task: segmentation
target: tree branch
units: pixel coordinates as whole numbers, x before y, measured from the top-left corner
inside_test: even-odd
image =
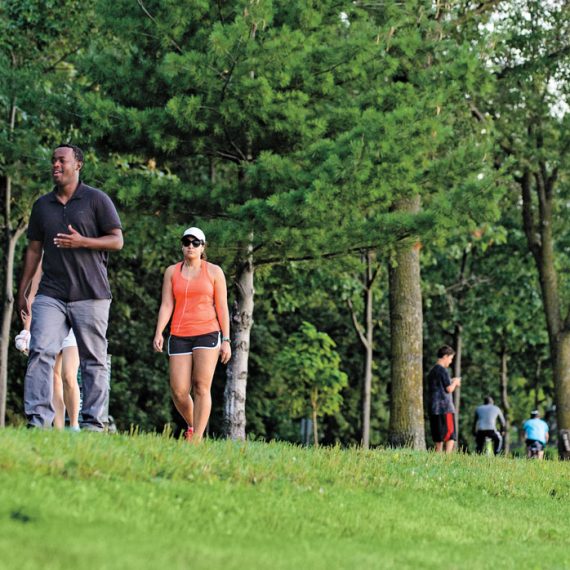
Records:
[[[373,271],[372,275],[369,280],[368,285],[370,287],[372,286],[376,279],[379,273],[381,266],[379,263],[374,271]]]
[[[544,212],[547,210],[549,201],[548,201],[543,177],[542,172],[534,172],[533,175],[536,185],[537,194],[539,202],[540,211]]]
[[[137,2],[147,17],[160,29],[160,25],[156,19],[152,16],[145,6],[142,0],[137,0]],[[178,52],[182,54],[183,52],[182,48],[178,45],[174,39],[170,37],[166,32],[161,32],[167,37],[171,44],[175,47]]]
[[[286,256],[278,258],[277,257],[258,260],[256,262],[256,266],[276,264],[274,263],[292,262],[313,261],[317,259],[331,259],[340,257],[363,250],[363,246],[356,246],[356,247],[345,249],[342,251],[337,251],[318,254],[313,254],[294,257],[288,257]],[[375,247],[371,245],[366,247]]]
[[[523,203],[522,210],[523,222],[523,226],[529,248],[537,260],[540,254],[539,251],[540,251],[538,239],[536,232],[532,203],[531,184],[531,175],[529,170],[527,168],[520,179],[521,192]]]
[[[445,289],[446,293],[449,294],[460,292],[466,289],[472,288],[482,284],[489,283],[491,280],[485,277],[472,276],[467,278],[461,277],[459,281],[451,285]]]
[[[76,53],[80,50],[81,46],[76,46],[74,49],[67,53],[66,53],[53,63],[48,65],[43,71],[45,72],[43,73],[48,73],[51,71],[55,70],[58,64],[59,64],[64,61],[70,56]]]
[[[475,105],[471,100],[469,103],[469,107],[473,116],[479,121],[482,122],[486,123],[487,121],[484,115]]]
[[[367,349],[369,348],[368,343],[361,326],[357,319],[351,299],[347,299],[347,304],[350,310],[353,325],[363,346]]]
[[[552,196],[554,186],[558,178],[559,171],[559,167],[558,166],[554,168],[553,169],[551,174],[546,180],[547,192],[549,196]]]

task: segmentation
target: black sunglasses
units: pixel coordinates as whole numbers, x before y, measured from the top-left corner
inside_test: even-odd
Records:
[[[196,248],[202,245],[203,245],[203,241],[196,238],[184,237],[181,240],[184,247],[188,247],[191,245]]]

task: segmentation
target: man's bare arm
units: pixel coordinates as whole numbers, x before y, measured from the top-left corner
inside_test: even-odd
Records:
[[[123,245],[123,235],[121,229],[117,228],[112,230],[106,235],[95,238],[92,238],[83,236],[70,225],[68,227],[70,234],[58,233],[54,239],[54,244],[59,248],[84,248],[96,250],[111,251],[117,251],[122,249]]]
[[[42,256],[43,249],[41,241],[30,240],[26,252],[22,274],[18,290],[17,299],[17,307],[19,315],[24,323],[29,317],[30,313],[30,307],[27,297],[34,277],[38,271]]]

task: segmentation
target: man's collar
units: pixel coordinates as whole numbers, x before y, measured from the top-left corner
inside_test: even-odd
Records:
[[[81,199],[85,191],[85,185],[80,179],[75,190],[69,200],[70,201],[74,199]],[[59,202],[58,197],[57,199],[58,193],[58,187],[55,185],[50,195],[50,201],[55,201]]]

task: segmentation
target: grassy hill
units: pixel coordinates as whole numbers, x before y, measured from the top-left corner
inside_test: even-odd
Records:
[[[279,443],[209,441],[198,447],[164,437],[150,435],[110,436],[6,429],[0,433],[0,569],[188,569],[193,570],[411,568],[570,568],[570,465],[552,460],[544,462],[456,455],[450,457],[402,450],[369,451],[334,449],[306,449]]]

